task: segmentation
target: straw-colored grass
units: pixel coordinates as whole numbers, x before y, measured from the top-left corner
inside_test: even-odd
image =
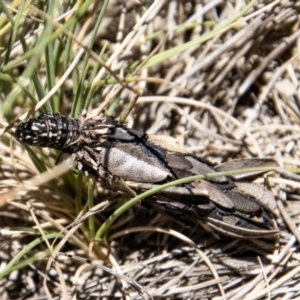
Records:
[[[0,255],[0,299],[124,299],[288,299],[300,299],[299,213],[300,209],[299,185],[300,151],[300,102],[299,79],[300,2],[287,0],[267,1],[218,0],[206,1],[116,1],[77,1],[74,6],[67,1],[0,1],[0,120],[1,124],[0,165],[1,244]],[[69,161],[55,166],[58,151],[22,145],[14,139],[14,129],[19,122],[47,111],[56,111],[76,118],[83,108],[87,108],[89,117],[105,113],[127,121],[127,126],[154,134],[165,134],[176,137],[189,151],[214,163],[218,163],[238,158],[267,157],[276,159],[281,167],[281,172],[264,175],[256,181],[271,190],[277,200],[276,221],[282,235],[267,250],[265,240],[239,240],[214,236],[198,225],[187,228],[164,216],[137,205],[128,209],[107,228],[102,225],[128,199],[105,190],[95,181],[76,171],[72,173]]]

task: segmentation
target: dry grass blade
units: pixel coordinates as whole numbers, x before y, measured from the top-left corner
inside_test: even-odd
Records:
[[[135,281],[126,276],[125,276],[106,267],[100,264],[84,258],[70,254],[66,254],[60,252],[56,254],[59,256],[63,256],[75,260],[79,261],[83,263],[89,264],[97,268],[99,268],[108,273],[125,281],[136,289],[143,299],[153,299],[153,297],[149,294],[148,294],[146,290]]]

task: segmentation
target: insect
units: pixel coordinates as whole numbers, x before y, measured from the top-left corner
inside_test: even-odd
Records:
[[[47,113],[35,119],[31,119],[20,124],[16,131],[16,137],[20,142],[35,146],[54,148],[62,152],[58,160],[62,160],[69,156],[73,159],[78,169],[100,181],[104,187],[122,193],[129,194],[134,191],[139,193],[173,180],[193,175],[208,174],[224,171],[260,166],[277,167],[277,163],[271,159],[246,159],[236,160],[217,166],[212,166],[200,158],[191,154],[176,144],[175,140],[157,135],[149,135],[143,132],[128,128],[118,123],[111,117],[97,117],[86,119],[83,113],[79,119],[68,118],[58,113]],[[279,231],[274,226],[274,216],[271,208],[275,201],[273,195],[262,187],[247,181],[241,174],[234,177],[222,176],[199,181],[167,189],[141,202],[144,206],[168,215],[189,225],[197,221],[204,226],[226,235],[241,238],[253,238],[272,237],[278,235]],[[264,203],[265,199],[269,199],[269,203]]]
[[[47,147],[57,149],[63,151],[65,147],[67,147],[79,138],[80,134],[80,128],[81,124],[80,120],[67,117],[57,113],[49,112],[43,115],[42,115],[35,119],[33,118],[25,122],[21,123],[18,127],[16,131],[16,136],[19,141],[34,146]]]

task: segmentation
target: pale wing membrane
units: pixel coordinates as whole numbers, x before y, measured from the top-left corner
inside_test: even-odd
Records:
[[[224,163],[214,167],[214,169],[218,172],[226,172],[236,170],[240,170],[254,168],[273,168],[275,169],[279,167],[278,163],[275,160],[266,158],[249,158],[247,159],[237,159],[227,162]],[[256,177],[266,172],[264,171],[260,171],[248,173],[242,173],[242,170],[241,173],[242,174],[232,175],[233,178],[238,179],[251,178]]]

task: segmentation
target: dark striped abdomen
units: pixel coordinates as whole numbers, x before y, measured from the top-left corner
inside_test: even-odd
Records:
[[[17,127],[16,132],[16,137],[20,142],[35,146],[53,148],[61,150],[66,147],[70,144],[78,139],[80,135],[80,121],[77,119],[70,118],[57,113],[48,112],[48,113],[42,115],[37,118],[30,119],[27,121],[22,123]]]

